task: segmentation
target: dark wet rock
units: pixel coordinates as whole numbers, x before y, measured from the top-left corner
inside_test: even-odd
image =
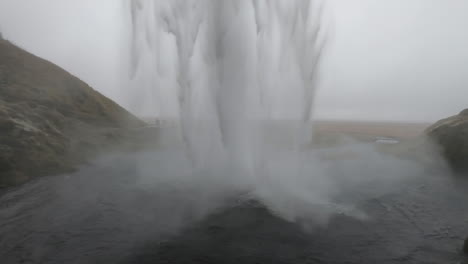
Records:
[[[115,103],[99,93],[77,78],[53,64],[35,56],[17,47],[8,41],[0,39],[0,187],[18,184],[35,177],[69,171],[92,155],[98,153],[107,147],[118,143],[128,130],[144,126],[144,123]]]
[[[214,214],[175,237],[170,241],[163,243],[148,243],[135,252],[136,254],[122,263],[150,264],[155,263],[179,263],[183,264],[202,263],[224,263],[228,264],[241,263],[257,264],[264,263],[314,263],[319,260],[319,253],[314,250],[315,242],[314,237],[304,232],[300,226],[283,220],[275,216],[264,207],[240,206],[218,212]]]
[[[465,109],[459,114],[439,121],[427,129],[426,133],[437,143],[440,145],[443,155],[451,166],[457,171],[464,172],[468,170],[468,109]]]
[[[468,237],[464,242],[463,249],[463,253],[468,255]]]

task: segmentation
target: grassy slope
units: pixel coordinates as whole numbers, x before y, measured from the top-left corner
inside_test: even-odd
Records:
[[[123,129],[144,126],[143,122],[134,117],[128,112],[109,99],[99,93],[77,78],[53,64],[35,56],[19,48],[7,41],[0,39],[0,186],[20,183],[37,176],[66,171],[71,169],[77,164],[85,160],[87,156],[98,151],[106,145],[116,143],[121,136]]]

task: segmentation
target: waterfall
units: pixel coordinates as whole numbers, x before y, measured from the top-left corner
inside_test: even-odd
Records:
[[[171,90],[175,95],[175,117],[179,122],[186,151],[195,169],[225,166],[226,170],[236,170],[236,177],[247,177],[260,197],[266,197],[275,187],[280,192],[301,200],[308,200],[310,195],[297,178],[309,173],[302,171],[309,153],[302,151],[310,142],[312,137],[312,114],[317,75],[322,52],[327,40],[323,25],[325,1],[315,0],[170,0],[166,1],[132,0],[130,4],[132,31],[131,59],[132,75],[156,91]],[[286,127],[291,131],[287,136],[291,141],[281,150],[273,150],[274,142],[267,142],[268,134]],[[287,163],[280,166],[287,171],[281,174],[275,166],[279,153],[289,148],[288,158],[280,158]]]

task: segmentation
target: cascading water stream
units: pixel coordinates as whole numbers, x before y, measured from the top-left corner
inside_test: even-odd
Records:
[[[177,93],[177,114],[186,150],[195,170],[222,167],[235,173],[225,173],[231,177],[245,177],[256,195],[267,200],[272,190],[283,195],[282,201],[299,200],[304,203],[317,200],[303,181],[305,177],[314,177],[306,160],[310,154],[301,150],[310,143],[312,136],[312,122],[311,118],[318,67],[326,38],[322,25],[324,2],[317,0],[255,0],[249,1],[227,0],[175,0],[167,1],[131,0],[132,40],[132,71],[135,77],[140,73],[140,78],[152,84],[152,89],[161,89],[161,78],[170,79],[172,92]],[[288,144],[278,151],[269,145],[276,144],[265,139],[271,131],[285,129],[290,131]],[[172,76],[167,76],[165,68],[174,68]],[[275,167],[278,159],[282,159],[280,168]],[[283,152],[290,148],[285,159]]]
[[[420,124],[337,122],[321,131],[312,146],[312,112],[319,65],[326,39],[324,27],[324,0],[117,0],[126,6],[130,48],[121,56],[129,56],[130,74],[131,94],[128,101],[147,95],[140,109],[131,108],[143,116],[148,101],[158,118],[170,121],[155,129],[130,129],[110,127],[103,113],[116,114],[121,111],[97,94],[90,94],[97,102],[91,105],[83,103],[80,90],[90,88],[68,73],[6,41],[0,41],[0,74],[9,81],[0,85],[0,91],[17,89],[18,94],[0,98],[0,125],[3,133],[0,142],[0,181],[12,167],[12,180],[36,175],[25,168],[40,167],[44,172],[76,165],[78,170],[51,177],[38,177],[21,186],[0,189],[0,263],[282,263],[385,263],[389,264],[436,263],[468,263],[460,250],[468,232],[466,209],[468,200],[466,179],[452,172],[440,154],[440,146],[434,146],[423,137],[410,138]],[[103,148],[80,152],[90,164],[55,164],[53,156],[37,160],[38,142],[51,141],[46,153],[71,150],[64,143],[94,142]],[[47,114],[44,109],[57,93],[47,84],[65,86],[68,100],[57,110],[88,110],[93,122],[84,122],[85,116],[60,115],[56,110]],[[113,0],[92,8],[106,13],[98,19],[107,19],[114,13],[101,8],[117,2]],[[68,137],[62,138],[59,133],[44,134],[57,125]],[[52,11],[62,11],[57,1],[48,1]],[[102,103],[110,107],[101,114],[93,110]],[[389,140],[387,133],[401,134],[403,140]],[[358,101],[373,99],[360,94],[349,98]],[[32,151],[22,159],[17,157],[23,149]],[[57,55],[77,47],[65,45]],[[40,100],[30,100],[31,94],[41,93]],[[18,144],[17,134],[31,145]],[[81,135],[67,131],[75,128],[86,133]],[[395,79],[406,76],[390,74]],[[297,225],[313,232],[303,232]],[[84,39],[89,45],[94,39]],[[39,81],[40,86],[28,86]],[[141,148],[141,142],[149,145]]]

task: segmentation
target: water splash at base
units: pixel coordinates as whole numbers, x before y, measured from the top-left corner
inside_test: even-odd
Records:
[[[164,89],[162,80],[172,84],[171,88],[177,95],[175,116],[179,121],[186,152],[193,165],[193,171],[212,169],[220,171],[219,177],[235,177],[273,209],[281,212],[286,218],[294,220],[296,216],[293,207],[325,203],[324,194],[317,186],[326,190],[326,181],[314,180],[320,173],[320,169],[309,151],[305,151],[312,138],[312,114],[317,74],[326,36],[323,26],[325,2],[317,0],[256,0],[248,1],[226,0],[179,0],[165,1],[133,0],[130,7],[132,22],[132,72],[136,79],[151,83],[152,89]],[[286,144],[275,148],[276,142],[267,139],[273,131],[284,131],[281,136]]]

